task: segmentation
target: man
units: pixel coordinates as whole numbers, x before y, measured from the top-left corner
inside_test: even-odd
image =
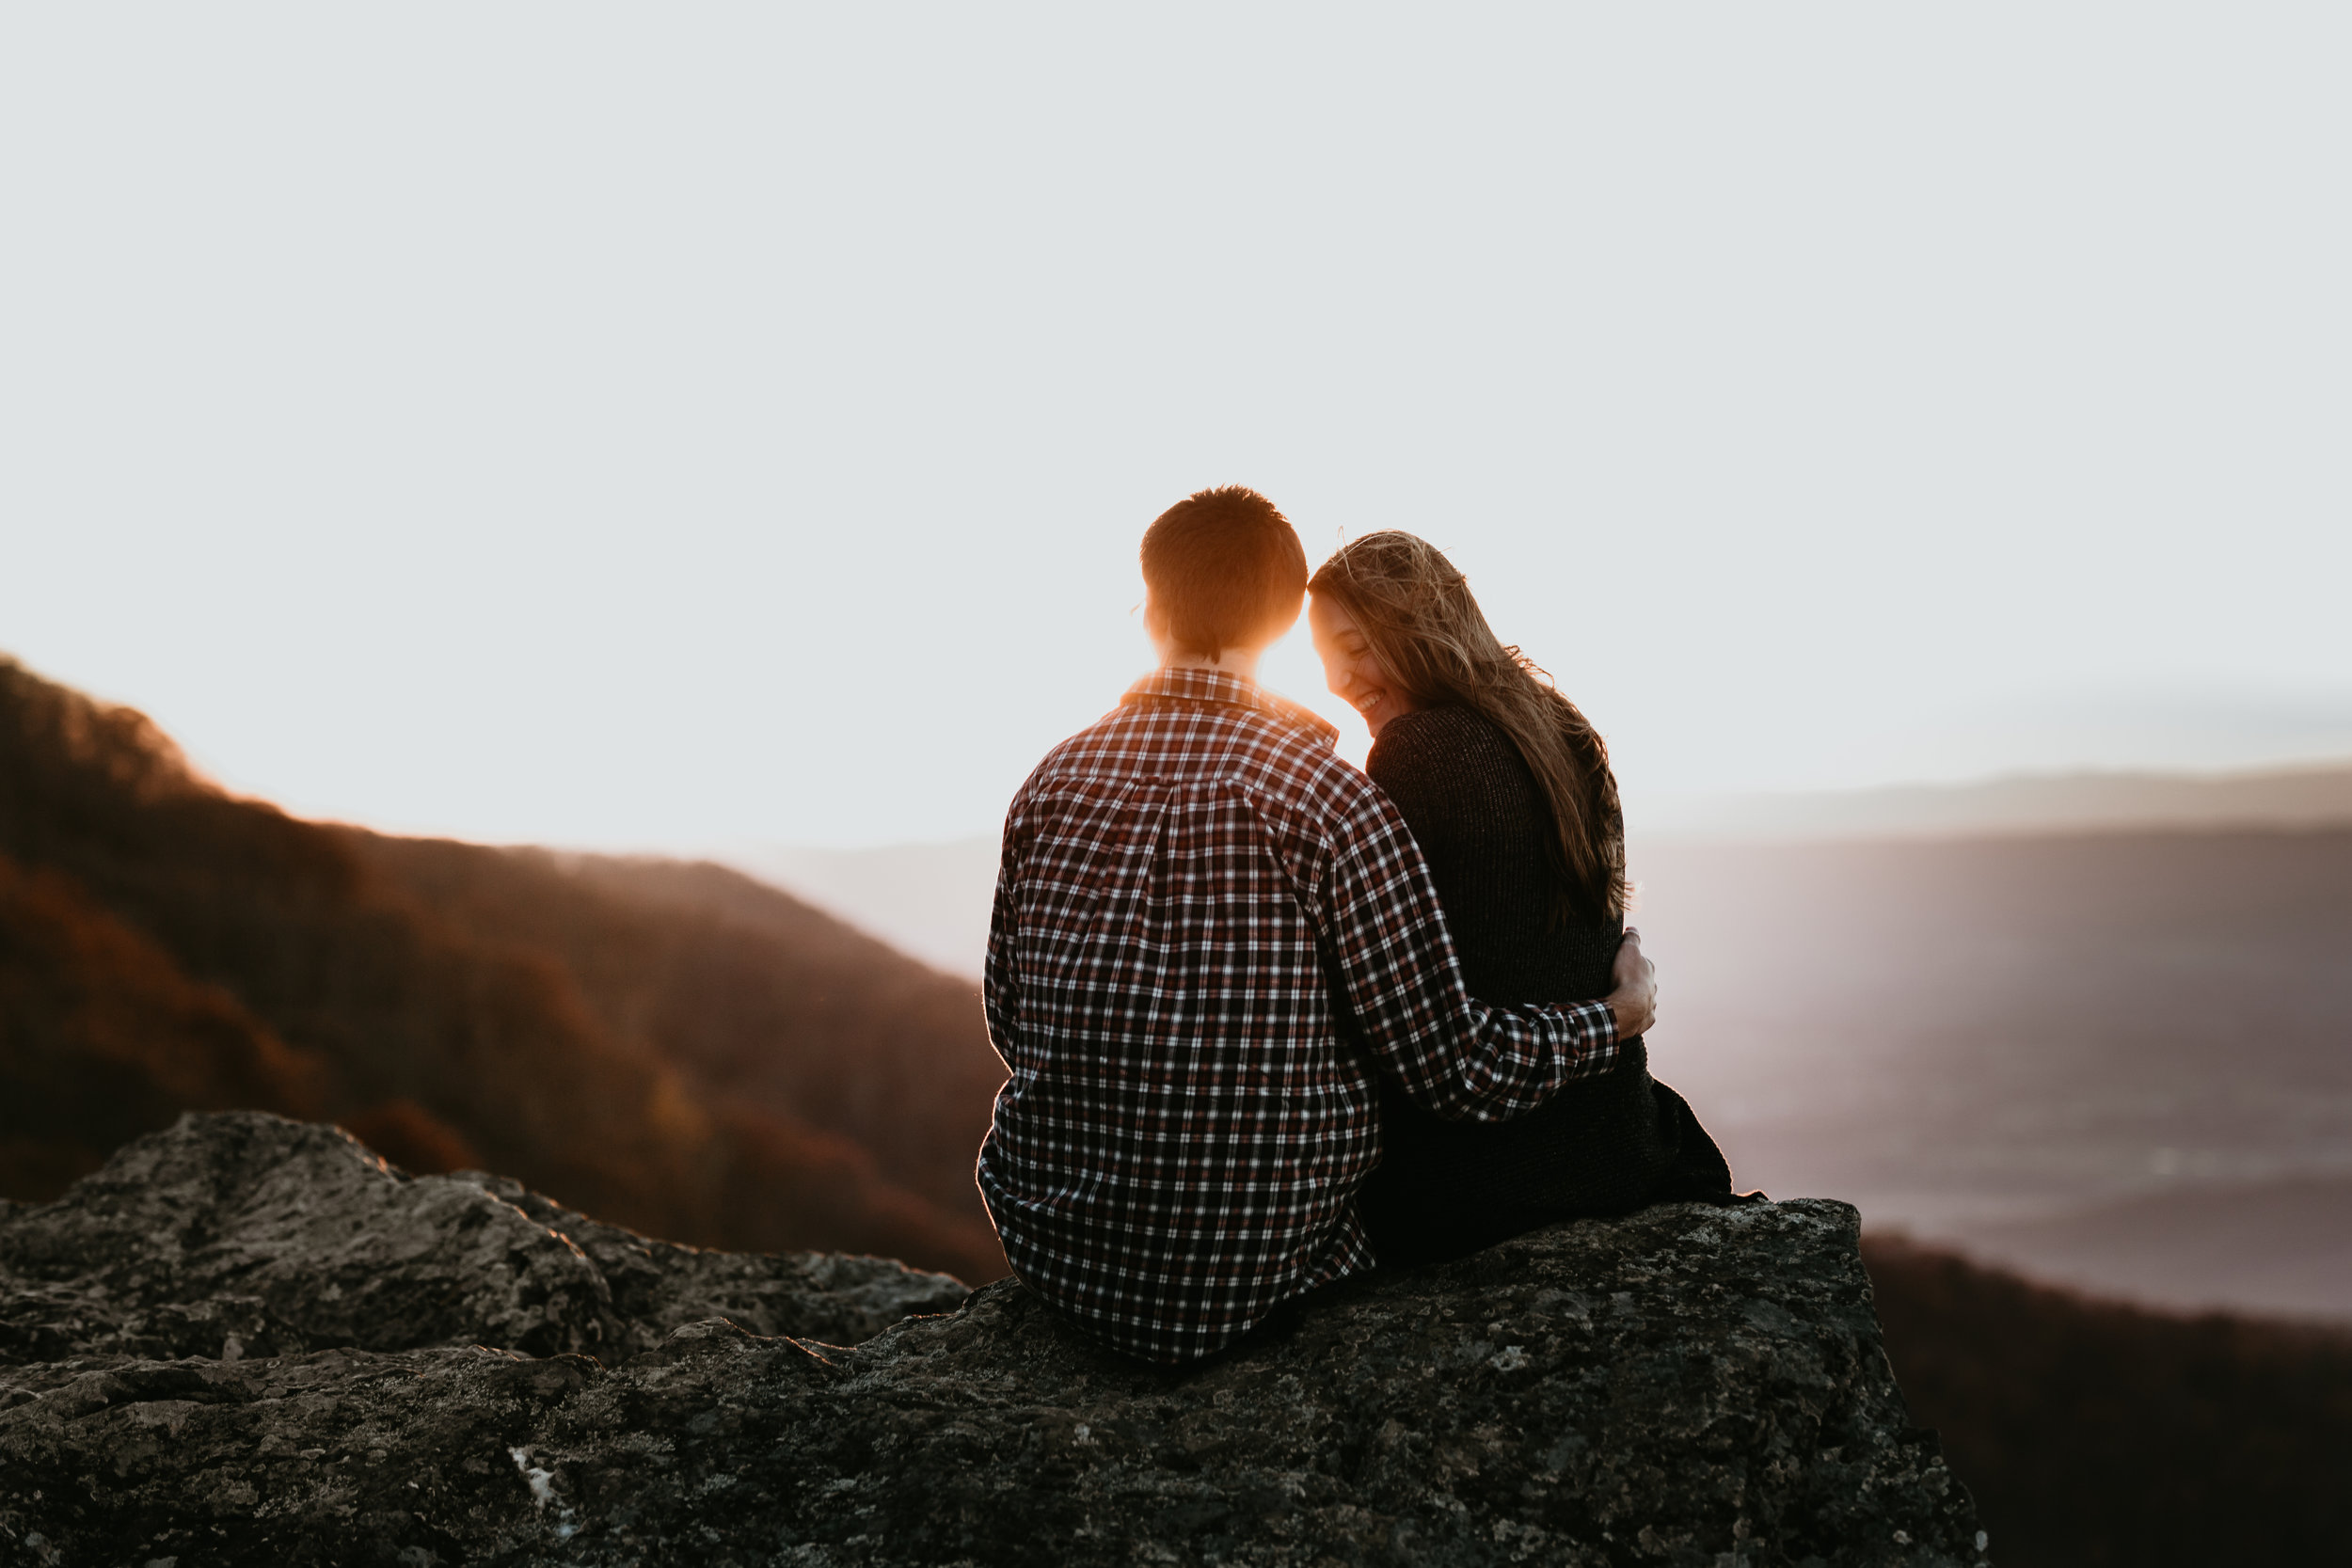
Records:
[[[978,1182],[1013,1267],[1046,1301],[1104,1344],[1151,1361],[1187,1363],[1229,1345],[1285,1302],[1373,1263],[1352,1199],[1379,1157],[1376,1073],[1443,1116],[1498,1120],[1532,1109],[1568,1080],[1605,1071],[1652,1014],[1649,969],[1629,937],[1609,1002],[1503,1009],[1468,996],[1422,858],[1395,811],[1365,776],[1335,757],[1331,726],[1255,685],[1257,657],[1298,618],[1308,577],[1303,550],[1286,519],[1255,491],[1233,487],[1199,492],[1157,518],[1144,537],[1145,620],[1162,661],[1111,713],[1051,751],[1015,798],[1007,818],[984,989],[991,1037],[1009,1069],[978,1164]]]

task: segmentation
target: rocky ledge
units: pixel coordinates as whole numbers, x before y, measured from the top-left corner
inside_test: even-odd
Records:
[[[1344,1283],[1281,1332],[1182,1373],[1140,1367],[1092,1349],[1010,1279],[978,1291],[874,1258],[726,1256],[658,1243],[596,1223],[498,1178],[406,1178],[335,1130],[234,1113],[194,1117],[132,1145],[53,1206],[0,1211],[0,1561],[51,1564],[1664,1564],[1695,1568],[1981,1562],[1975,1511],[1927,1433],[1910,1427],[1881,1346],[1851,1207],[1825,1201],[1655,1209],[1622,1222],[1565,1225],[1449,1266]]]

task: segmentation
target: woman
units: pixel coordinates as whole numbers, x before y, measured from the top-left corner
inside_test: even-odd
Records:
[[[1427,861],[1471,994],[1499,1003],[1593,1000],[1608,994],[1627,899],[1622,816],[1603,742],[1585,719],[1518,650],[1498,641],[1457,570],[1431,545],[1402,531],[1379,531],[1346,545],[1312,576],[1310,623],[1332,690],[1359,709],[1375,738],[1366,768],[1399,809]],[[1376,1257],[1389,1265],[1458,1257],[1558,1219],[1627,1213],[1655,1200],[1732,1200],[1728,1166],[1680,1095],[1650,1079],[1643,1040],[1627,1040],[1611,1073],[1569,1085],[1537,1111],[1507,1123],[1446,1122],[1384,1085],[1384,1160],[1360,1197]]]

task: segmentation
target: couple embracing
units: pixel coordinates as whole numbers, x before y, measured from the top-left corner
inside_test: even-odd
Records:
[[[1433,546],[1402,531],[1359,537],[1310,575],[1295,531],[1263,495],[1234,486],[1198,493],[1161,515],[1142,539],[1146,624],[1162,661],[1112,712],[1051,751],[1015,797],[1006,820],[985,983],[988,1027],[1009,1070],[977,1174],[1010,1263],[1066,1319],[1111,1348],[1158,1363],[1189,1363],[1225,1348],[1308,1292],[1362,1270],[1456,1257],[1561,1218],[1623,1213],[1661,1199],[1732,1200],[1725,1162],[1678,1095],[1651,1080],[1641,1036],[1654,1014],[1651,968],[1626,927],[1623,826],[1605,748],[1577,708],[1489,628],[1460,574]],[[1375,738],[1365,775],[1337,757],[1330,725],[1255,684],[1258,656],[1294,625],[1311,592],[1310,622],[1332,688],[1362,714]]]

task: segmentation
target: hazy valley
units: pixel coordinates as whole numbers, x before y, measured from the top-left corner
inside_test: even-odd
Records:
[[[1632,845],[1640,927],[1661,970],[1665,1011],[1650,1043],[1659,1074],[1685,1091],[1719,1136],[1744,1184],[1855,1200],[1873,1228],[1950,1243],[2050,1279],[2159,1304],[2352,1318],[2352,767],[2205,777],[2097,775],[1724,802],[1660,823]],[[735,860],[950,970],[976,974],[984,950],[994,847],[973,840],[862,851],[774,849]]]

